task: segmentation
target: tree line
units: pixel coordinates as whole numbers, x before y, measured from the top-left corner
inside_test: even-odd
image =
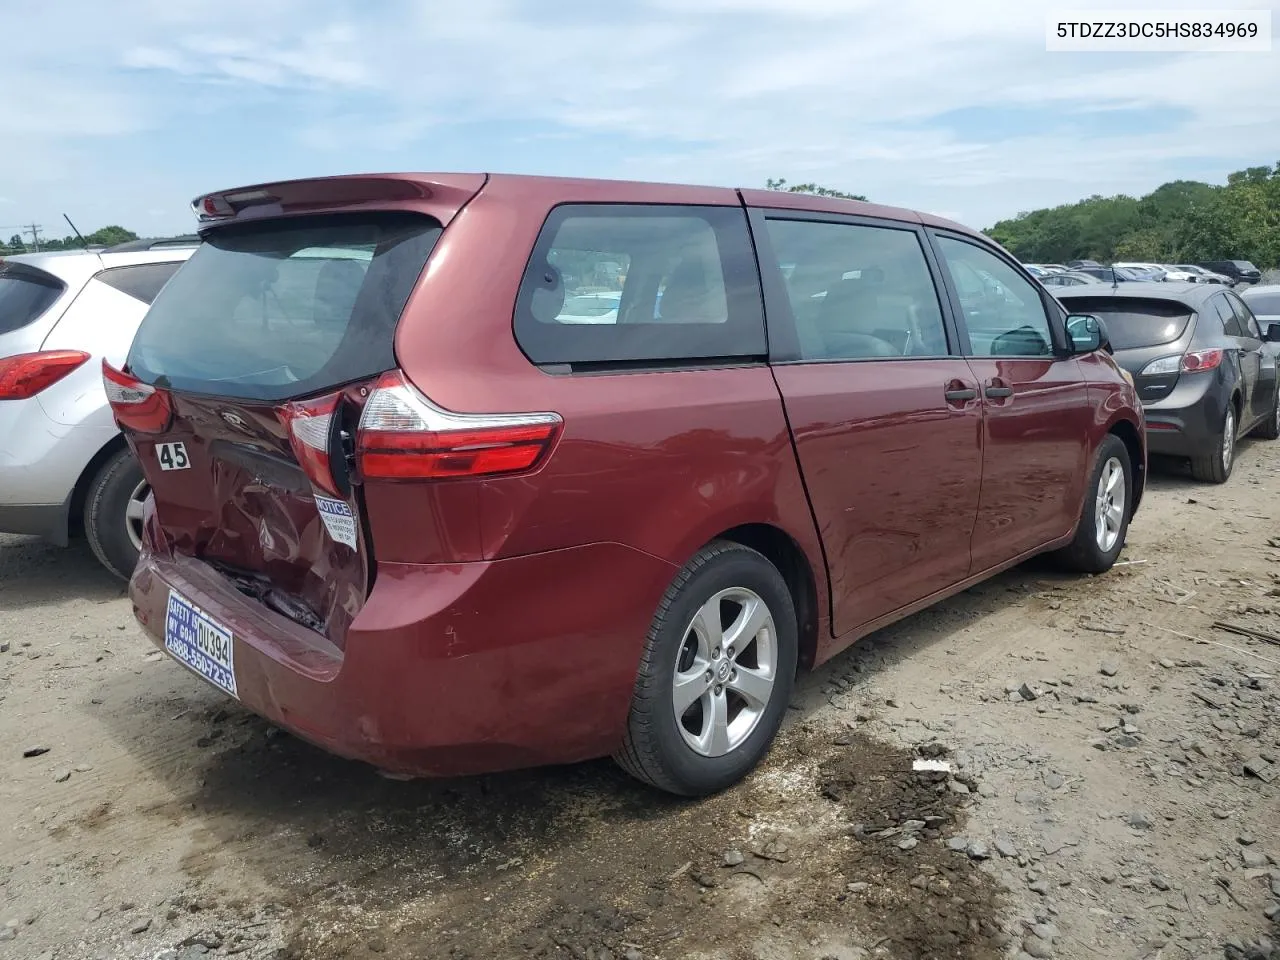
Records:
[[[1142,197],[1096,195],[1071,204],[1025,212],[992,226],[984,232],[1024,262],[1062,263],[1075,259],[1091,259],[1106,263],[1117,261],[1181,263],[1228,259],[1250,260],[1262,270],[1280,266],[1280,162],[1273,167],[1252,167],[1230,174],[1224,186],[1183,179],[1166,183]]]
[[[1074,203],[1022,213],[993,225],[984,232],[1024,262],[1063,262],[1076,259],[1092,259],[1107,263],[1118,260],[1176,263],[1224,259],[1245,259],[1264,269],[1280,266],[1280,165],[1256,166],[1230,174],[1224,186],[1183,179],[1166,183],[1142,197],[1096,195]],[[782,178],[768,178],[767,189],[857,200],[867,197],[811,183],[793,184]],[[85,236],[91,246],[107,246],[139,238],[135,232],[111,224]],[[81,249],[83,243],[74,236],[39,241],[41,250]],[[26,252],[32,249],[17,233],[0,246],[0,255]]]
[[[140,238],[137,233],[117,225],[108,225],[84,236],[90,246],[106,247]],[[39,251],[82,250],[84,245],[78,236],[69,235],[59,239],[41,237],[38,244]],[[31,238],[15,233],[9,239],[7,244],[0,243],[0,255],[11,255],[36,251],[36,246],[31,243]]]

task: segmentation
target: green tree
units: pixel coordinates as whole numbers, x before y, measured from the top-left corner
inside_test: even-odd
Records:
[[[8,247],[12,249],[16,249],[20,250],[24,248],[24,244],[21,235],[15,233],[9,240]]]
[[[1190,262],[1213,259],[1249,259],[1264,269],[1280,264],[1280,163],[1274,167],[1256,166],[1232,173],[1223,186],[1185,180],[1166,183],[1141,198],[1093,196],[1075,203],[1026,212],[995,224],[985,232],[1024,261],[1059,262],[1078,259]]]
[[[867,200],[866,196],[854,194],[819,185],[811,182],[807,183],[790,185],[784,178],[767,178],[766,183],[766,189],[785,192],[807,194],[825,197],[863,201]]]
[[[108,246],[139,239],[138,234],[117,225],[108,225],[85,237],[90,244]]]

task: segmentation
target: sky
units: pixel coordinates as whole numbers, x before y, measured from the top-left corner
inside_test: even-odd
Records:
[[[151,236],[191,230],[190,200],[202,192],[278,179],[387,170],[510,172],[756,186],[771,176],[818,183],[983,227],[1017,212],[1099,194],[1144,193],[1171,179],[1222,181],[1234,169],[1280,162],[1280,40],[1271,53],[1051,53],[1045,51],[1045,17],[1049,10],[1115,8],[1087,0],[1066,4],[1024,0],[550,0],[67,0],[42,4],[0,0],[0,232],[7,239],[21,222],[43,224],[45,235],[64,236],[66,212],[85,233],[112,222]],[[1210,1],[1120,2],[1126,9],[1219,7]],[[1275,10],[1275,1],[1231,0],[1234,6]]]

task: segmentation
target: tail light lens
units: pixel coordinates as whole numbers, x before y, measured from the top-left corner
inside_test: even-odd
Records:
[[[1176,355],[1161,358],[1152,361],[1142,368],[1141,375],[1146,376],[1173,375],[1180,372],[1187,373],[1202,372],[1219,367],[1224,355],[1222,349],[1206,349],[1206,350],[1190,352],[1180,356]]]
[[[168,392],[142,382],[129,374],[115,368],[103,360],[103,380],[105,391],[116,421],[121,428],[141,433],[154,434],[163,432],[171,422],[172,408]]]
[[[441,409],[410,385],[397,370],[383,375],[364,406],[356,441],[358,464],[363,477],[395,480],[464,478],[500,475],[530,470],[542,462],[556,440],[564,422],[556,413],[500,414],[459,414]]]
[[[1145,376],[1153,376],[1177,374],[1181,368],[1182,358],[1179,354],[1152,360],[1142,368],[1140,375]]]
[[[22,354],[0,359],[0,400],[20,400],[32,397],[65,377],[88,360],[90,355],[82,351],[56,350]]]
[[[313,484],[331,495],[339,496],[338,485],[333,474],[330,441],[334,420],[342,394],[334,394],[317,399],[290,403],[281,410],[281,417],[288,430],[291,445],[296,459]]]
[[[1220,366],[1225,352],[1220,349],[1207,349],[1202,351],[1188,352],[1182,356],[1182,371],[1186,373],[1200,372],[1214,369]]]

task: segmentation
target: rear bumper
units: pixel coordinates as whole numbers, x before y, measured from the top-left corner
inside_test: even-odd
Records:
[[[621,743],[645,636],[662,594],[677,570],[669,563],[619,544],[596,544],[512,559],[449,565],[380,565],[377,582],[348,634],[344,649],[238,592],[215,571],[196,560],[163,557],[146,549],[130,586],[135,613],[152,640],[162,648],[168,593],[174,588],[233,633],[234,669],[240,701],[253,711],[323,749],[395,773],[417,776],[451,776],[583,760],[612,754]]]
[[[1185,457],[1203,456],[1216,450],[1230,395],[1230,388],[1218,371],[1212,374],[1183,374],[1169,396],[1157,402],[1144,406],[1148,452],[1153,455]]]

